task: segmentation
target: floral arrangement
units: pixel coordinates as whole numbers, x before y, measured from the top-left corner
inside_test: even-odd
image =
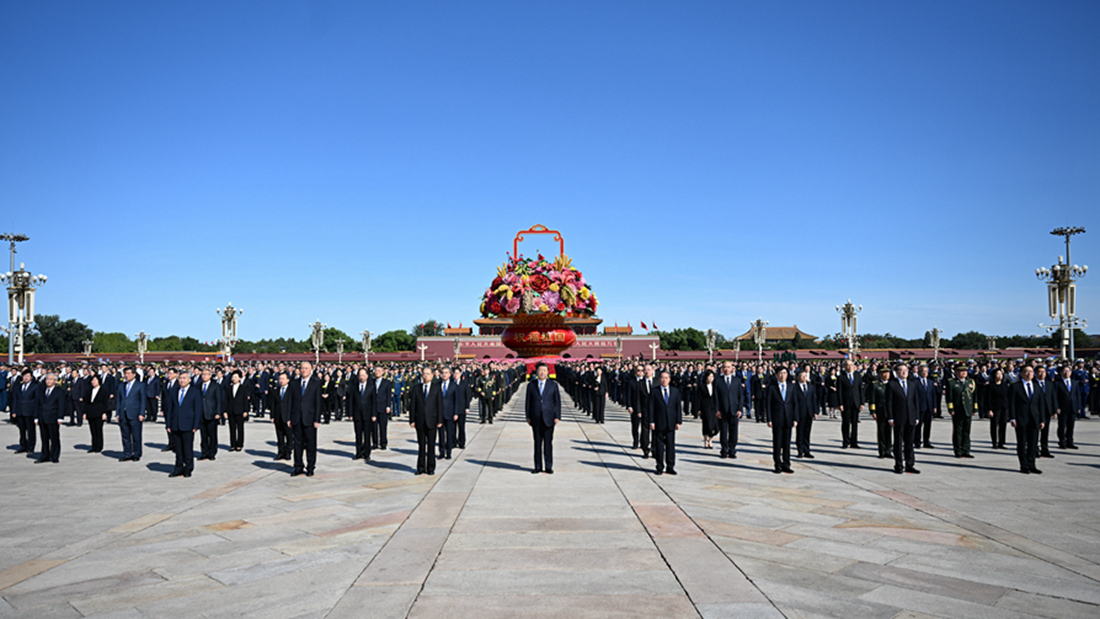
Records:
[[[515,258],[511,258],[502,266],[497,268],[497,276],[483,295],[480,311],[483,317],[506,317],[529,314],[556,314],[561,316],[594,315],[598,304],[596,296],[580,271],[572,267],[571,259],[563,255],[552,262],[540,255],[533,259],[525,258],[522,254]]]

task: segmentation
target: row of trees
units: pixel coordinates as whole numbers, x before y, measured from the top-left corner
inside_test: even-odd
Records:
[[[92,340],[93,354],[127,353],[136,351],[137,345],[133,338],[123,333],[94,331],[85,324],[74,319],[63,320],[57,315],[38,315],[36,319],[36,329],[26,335],[26,353],[83,353],[85,340]],[[407,331],[394,330],[372,337],[371,349],[375,352],[413,351],[418,336],[443,335],[443,326],[435,320],[428,320]],[[256,341],[240,340],[233,350],[240,353],[299,353],[313,351],[309,334],[302,339],[288,338],[264,339]],[[152,352],[178,351],[215,353],[219,351],[217,343],[207,343],[188,336],[169,335],[147,339],[147,351]],[[334,327],[324,329],[323,351],[335,352],[337,340],[344,339],[344,351],[348,353],[362,352],[361,341]],[[0,334],[0,349],[7,350],[8,339]]]
[[[706,350],[706,333],[694,328],[652,332],[659,336],[662,349],[667,350],[697,351]],[[859,334],[860,349],[896,349],[931,348],[930,336],[926,334],[923,338],[907,339],[887,333],[883,334]],[[839,333],[824,337],[818,342],[803,339],[797,335],[793,342],[778,342],[765,345],[766,350],[806,350],[810,349],[843,350],[848,348],[848,343]],[[995,336],[997,348],[1060,348],[1060,333],[1047,336]],[[940,347],[947,349],[979,350],[988,348],[988,335],[977,331],[969,331],[950,338],[941,338]],[[1088,348],[1100,343],[1100,337],[1092,337],[1076,329],[1074,343],[1077,348]],[[716,350],[733,349],[733,342],[720,334],[716,338]],[[744,350],[755,349],[755,343],[742,341]]]

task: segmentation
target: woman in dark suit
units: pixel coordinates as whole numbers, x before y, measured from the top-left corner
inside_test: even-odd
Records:
[[[704,449],[713,449],[712,440],[718,433],[717,416],[717,403],[714,383],[715,375],[713,371],[708,368],[698,386],[698,411],[702,420]]]
[[[90,428],[92,445],[89,453],[101,453],[103,448],[103,424],[108,419],[110,395],[107,389],[102,387],[100,377],[93,372],[90,377],[88,389],[83,398],[84,416]]]
[[[249,401],[250,397],[247,384],[241,380],[241,374],[238,370],[234,370],[230,378],[230,382],[225,391],[228,422],[230,438],[230,451],[238,452],[243,450],[245,426],[248,416]]]
[[[335,375],[335,382],[334,389],[335,393],[334,400],[331,404],[337,421],[341,421],[343,417],[343,413],[345,409],[348,386],[347,382],[341,369],[337,369]],[[351,378],[349,372],[348,378]]]
[[[990,420],[991,441],[993,449],[1004,449],[1005,445],[1008,416],[1009,383],[1004,380],[1004,371],[998,367],[994,372],[990,383],[986,385],[984,392],[985,404],[985,410]]]
[[[321,374],[321,395],[322,399],[321,416],[321,423],[326,425],[330,423],[332,410],[332,403],[335,398],[335,386],[330,373],[326,372]]]

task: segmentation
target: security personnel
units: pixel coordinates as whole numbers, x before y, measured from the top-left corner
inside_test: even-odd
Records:
[[[952,419],[953,429],[953,442],[954,454],[956,458],[974,458],[970,453],[970,435],[972,415],[977,414],[976,384],[973,379],[968,378],[968,367],[960,362],[955,368],[956,375],[954,379],[949,380],[946,391],[948,407],[948,411]]]
[[[481,375],[477,380],[475,384],[475,390],[479,400],[479,422],[484,425],[487,422],[493,424],[493,401],[495,380],[490,375],[489,368],[486,366],[481,368]]]
[[[878,459],[893,457],[893,428],[890,423],[889,416],[885,414],[886,394],[887,385],[890,379],[890,370],[887,364],[881,364],[878,369],[878,379],[872,383],[869,390],[869,409],[872,417],[876,422],[877,427]]]

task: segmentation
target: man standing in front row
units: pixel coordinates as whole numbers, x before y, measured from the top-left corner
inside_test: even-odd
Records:
[[[60,450],[60,427],[63,417],[62,404],[64,400],[63,395],[63,390],[57,386],[57,375],[53,373],[46,374],[44,389],[40,391],[40,399],[38,416],[35,421],[39,426],[41,437],[41,452],[37,463],[51,462],[55,463],[59,462]]]
[[[1020,380],[1010,386],[1008,400],[1010,424],[1015,428],[1017,440],[1017,452],[1021,474],[1042,474],[1036,466],[1038,451],[1039,433],[1049,422],[1049,401],[1045,389],[1034,380],[1034,369],[1030,366],[1024,366],[1021,371]]]
[[[774,390],[771,385],[765,389],[768,420],[767,424],[772,430],[774,473],[781,473],[794,474],[790,464],[790,448],[792,429],[798,427],[796,399],[791,391],[793,387],[787,381],[788,375],[786,367],[780,366],[775,371]]]
[[[553,475],[553,435],[555,427],[561,420],[561,398],[558,384],[548,378],[548,366],[544,363],[539,363],[536,368],[536,380],[528,383],[525,404],[527,422],[532,427],[534,440],[534,455],[535,465],[532,474],[543,472]]]
[[[294,440],[294,469],[291,476],[314,476],[317,451],[317,430],[319,426],[322,403],[320,381],[312,375],[313,365],[305,360],[300,367],[300,377],[296,379],[292,386],[296,393],[293,401],[290,424]],[[303,450],[306,454],[303,461]]]
[[[675,434],[682,424],[682,404],[680,390],[670,386],[670,373],[663,369],[660,374],[660,392],[649,399],[649,413],[650,429],[653,433],[653,453],[656,464],[655,471],[657,475],[662,475],[666,468],[669,475],[676,475],[675,466]]]
[[[416,475],[434,475],[436,463],[434,448],[438,429],[442,424],[443,416],[443,399],[440,383],[434,380],[434,372],[429,366],[422,369],[422,384],[412,387],[409,412],[410,425],[417,432],[418,452]]]
[[[921,473],[915,467],[914,445],[919,436],[916,431],[920,421],[918,383],[909,380],[909,367],[904,364],[898,364],[895,369],[895,377],[887,383],[885,398],[885,415],[894,433],[893,440],[893,451],[895,463],[894,472],[900,474],[904,472],[912,474]]]
[[[125,382],[119,385],[116,396],[117,418],[120,429],[123,446],[123,455],[120,462],[139,461],[142,455],[142,424],[145,417],[146,401],[145,384],[136,379],[136,371],[131,367],[126,367],[123,373]]]
[[[189,372],[180,372],[178,376],[178,384],[169,388],[165,396],[165,422],[173,436],[172,442],[175,446],[176,460],[174,469],[169,477],[190,477],[194,468],[194,435],[201,426],[203,419],[203,400],[197,389],[190,389],[191,378]]]

